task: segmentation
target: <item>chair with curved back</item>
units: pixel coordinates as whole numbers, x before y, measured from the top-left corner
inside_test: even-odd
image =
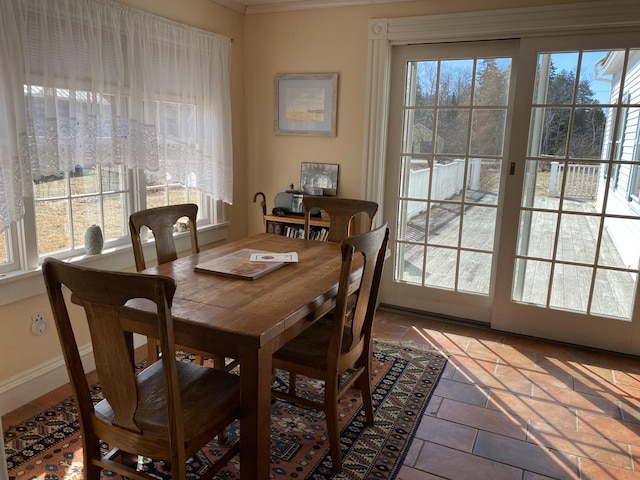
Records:
[[[273,367],[289,371],[289,391],[272,391],[275,396],[309,407],[325,411],[333,467],[336,472],[342,472],[342,457],[340,443],[340,430],[338,422],[338,401],[350,386],[355,385],[361,390],[367,424],[372,425],[374,421],[371,387],[372,328],[377,302],[379,286],[388,242],[389,230],[386,223],[377,229],[350,237],[341,242],[342,262],[336,304],[331,322],[318,321],[273,354]],[[296,374],[323,380],[325,384],[324,397],[320,402],[296,395]],[[360,279],[355,288],[351,277],[355,259],[361,253],[365,261]],[[356,294],[355,308],[350,309],[349,300],[352,293]]]
[[[378,203],[371,201],[356,199],[316,196],[306,196],[302,198],[305,211],[305,238],[309,239],[311,235],[310,219],[312,211],[320,209],[326,213],[329,217],[330,222],[328,235],[325,241],[336,242],[340,242],[352,235],[353,222],[356,216],[361,213],[367,223],[361,226],[363,231],[370,231],[373,225],[373,220],[378,208]],[[354,300],[352,295],[349,301],[350,308],[353,308]]]
[[[240,396],[239,377],[230,373],[176,360],[171,305],[176,287],[173,279],[164,276],[104,271],[86,268],[49,258],[43,264],[43,274],[79,416],[83,444],[84,478],[98,480],[102,469],[108,469],[130,478],[153,479],[148,474],[136,470],[137,454],[170,463],[173,478],[186,480],[187,460],[214,438],[221,435],[229,424],[240,416]],[[155,304],[155,323],[150,324],[148,313],[144,318],[144,328],[152,328],[160,341],[163,353],[162,358],[137,374],[133,360],[133,333],[136,329],[131,316],[126,323],[121,320],[125,304],[133,299],[144,299]],[[70,301],[84,309],[92,343],[97,375],[104,398],[94,406],[69,315]],[[239,450],[237,441],[206,474],[209,479]],[[106,442],[111,450],[105,455],[101,455],[101,442]],[[71,298],[63,293],[63,285],[71,291]]]
[[[146,269],[141,233],[144,226],[150,229],[154,237],[157,260],[157,264],[162,264],[178,259],[173,235],[177,221],[185,216],[188,220],[192,253],[199,253],[196,223],[197,219],[198,205],[194,204],[177,204],[146,209],[130,214],[129,225],[136,268],[138,272]],[[149,362],[157,360],[159,356],[158,342],[148,337],[147,344],[147,358]],[[203,356],[196,353],[196,363],[203,365]]]
[[[335,242],[339,242],[352,235],[352,226],[354,217],[360,213],[366,214],[368,221],[368,225],[365,225],[364,231],[371,230],[373,223],[373,219],[378,209],[378,203],[366,200],[316,196],[304,196],[302,200],[305,212],[305,238],[310,238],[311,231],[309,223],[312,210],[324,210],[329,216],[330,224],[327,241]]]
[[[188,221],[192,253],[200,253],[197,235],[197,220],[198,204],[177,204],[146,209],[131,214],[129,220],[129,226],[136,267],[136,271],[143,271],[146,267],[141,236],[142,227],[148,227],[154,235],[157,258],[157,264],[167,263],[177,259],[177,254],[173,235],[175,226],[179,219],[186,217]],[[147,357],[149,362],[159,359],[158,342],[148,338],[147,345]],[[216,368],[225,368],[225,359],[221,356],[213,355],[212,359]],[[199,352],[193,352],[196,356],[196,363],[203,365],[204,355]]]
[[[136,267],[137,271],[145,270],[146,266],[141,237],[142,226],[150,229],[154,236],[158,265],[178,259],[173,234],[175,225],[180,218],[188,217],[192,253],[199,253],[196,223],[198,208],[197,204],[179,204],[151,208],[135,212],[129,216],[129,224]]]

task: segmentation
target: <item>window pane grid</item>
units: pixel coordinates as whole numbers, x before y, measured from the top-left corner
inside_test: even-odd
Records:
[[[637,78],[640,61],[638,51],[627,50],[540,53],[534,94],[531,109],[529,138],[512,300],[551,308],[630,321],[634,300],[640,260],[638,212],[628,205],[633,195],[636,164],[635,148],[640,116],[640,90],[628,88]],[[617,282],[612,288],[608,280]]]
[[[126,199],[130,194],[128,175],[124,166],[105,168],[99,166],[94,168],[77,168],[73,174],[54,175],[43,177],[34,183],[35,198],[36,230],[38,234],[38,253],[43,256],[50,253],[63,251],[78,252],[84,245],[85,229],[94,224],[101,226],[105,242],[117,240],[128,234],[127,219],[122,213],[128,209]]]
[[[398,194],[397,254],[395,273],[396,280],[428,287],[484,295],[489,295],[497,210],[509,92],[511,59],[499,57],[420,60],[407,63],[404,106],[400,182]]]

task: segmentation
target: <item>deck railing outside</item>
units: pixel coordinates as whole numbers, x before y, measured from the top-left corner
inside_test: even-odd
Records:
[[[447,164],[436,164],[434,170],[434,177],[431,185],[432,191],[429,197],[432,201],[445,200],[461,193],[464,186],[464,168],[465,162],[461,159],[457,159],[452,162]],[[410,198],[426,199],[429,191],[429,183],[431,172],[431,168],[423,168],[425,169],[414,170],[410,172],[408,196]],[[423,201],[409,201],[406,214],[408,219],[423,212],[426,208],[427,204]]]
[[[559,162],[551,162],[551,167],[548,191],[550,195],[560,195],[563,173],[567,176],[564,196],[571,198],[596,198],[598,189],[598,181],[600,170],[600,164],[569,164],[565,170],[565,165]]]

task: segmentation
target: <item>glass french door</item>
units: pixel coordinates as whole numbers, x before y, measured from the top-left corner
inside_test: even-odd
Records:
[[[640,272],[640,36],[634,32],[583,36],[571,35],[509,41],[397,47],[393,49],[388,143],[385,182],[384,216],[392,225],[392,260],[387,264],[381,290],[382,303],[485,322],[497,329],[628,353],[640,354],[640,310],[637,285]]]
[[[401,301],[401,307],[459,316],[489,323],[494,287],[497,237],[501,204],[505,150],[512,98],[512,77],[517,41],[394,47],[385,201],[385,218],[392,219],[393,268],[386,268],[381,295],[382,302],[392,304]]]
[[[500,259],[492,326],[500,329],[628,353],[640,353],[637,290],[640,256],[640,73],[640,42],[637,34],[629,34],[556,37],[523,43],[519,57],[520,73],[526,80],[518,84],[514,124],[526,126],[513,140],[509,154],[520,170],[507,187],[506,195],[514,200],[505,207],[504,223],[513,227],[503,231],[501,242],[507,247]]]

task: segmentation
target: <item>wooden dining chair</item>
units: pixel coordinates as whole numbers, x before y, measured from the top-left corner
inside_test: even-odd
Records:
[[[164,276],[104,271],[86,268],[47,258],[43,264],[43,274],[79,417],[83,444],[85,479],[98,480],[102,469],[110,470],[130,478],[149,479],[154,478],[136,469],[137,455],[170,462],[172,478],[185,480],[188,460],[239,416],[240,395],[239,376],[222,371],[176,360],[171,305],[176,286],[172,279]],[[125,304],[134,298],[154,302],[154,315],[144,314],[145,328],[150,328],[161,342],[162,358],[137,374],[133,360],[133,333],[136,329],[128,316],[127,331],[123,328],[122,314]],[[98,379],[104,398],[94,406],[69,315],[70,301],[84,309],[90,334]],[[237,441],[206,474],[209,479],[239,450]],[[105,455],[101,455],[101,441],[108,444],[110,451]],[[71,296],[65,295],[63,286],[71,291]]]
[[[157,264],[163,264],[178,259],[173,235],[175,225],[179,219],[186,217],[188,221],[191,243],[191,253],[199,253],[199,248],[196,223],[197,219],[198,205],[194,204],[178,204],[174,205],[155,207],[132,213],[129,219],[129,226],[135,262],[137,271],[141,271],[147,268],[144,256],[141,232],[143,227],[149,228],[154,235],[157,260]],[[149,362],[155,361],[161,356],[156,339],[147,338],[147,358]],[[216,368],[226,369],[227,365],[224,356],[213,355],[212,359]],[[204,353],[191,351],[196,357],[196,363],[202,365],[204,361]],[[186,348],[181,347],[181,350],[190,351]],[[236,366],[235,362],[229,366]]]
[[[325,411],[333,469],[338,473],[342,471],[342,456],[340,444],[340,428],[338,422],[338,401],[350,386],[354,385],[361,390],[367,423],[371,426],[374,422],[371,388],[372,327],[388,240],[389,230],[386,223],[377,229],[347,238],[341,243],[342,261],[336,305],[331,321],[318,321],[274,353],[273,358],[274,368],[289,371],[289,386],[286,392],[273,390],[276,397]],[[325,385],[325,397],[318,401],[296,395],[296,378],[298,374],[322,380]],[[359,253],[365,258],[360,281],[356,289],[356,304],[352,311],[348,306],[350,294],[355,292],[351,277],[354,259]]]
[[[146,265],[141,237],[142,228],[146,226],[154,235],[157,258],[157,264],[162,264],[178,259],[173,235],[174,227],[178,220],[184,217],[188,219],[192,253],[199,253],[196,223],[198,208],[197,204],[177,204],[146,209],[130,214],[129,225],[135,262],[137,271],[145,270]]]
[[[305,238],[309,239],[311,234],[310,223],[310,217],[313,210],[323,210],[329,215],[330,223],[327,241],[336,242],[340,242],[348,237],[352,234],[352,226],[354,217],[360,213],[366,214],[368,221],[365,231],[371,230],[373,223],[373,219],[378,209],[378,203],[364,200],[331,197],[315,196],[305,196],[302,200],[305,212]]]

